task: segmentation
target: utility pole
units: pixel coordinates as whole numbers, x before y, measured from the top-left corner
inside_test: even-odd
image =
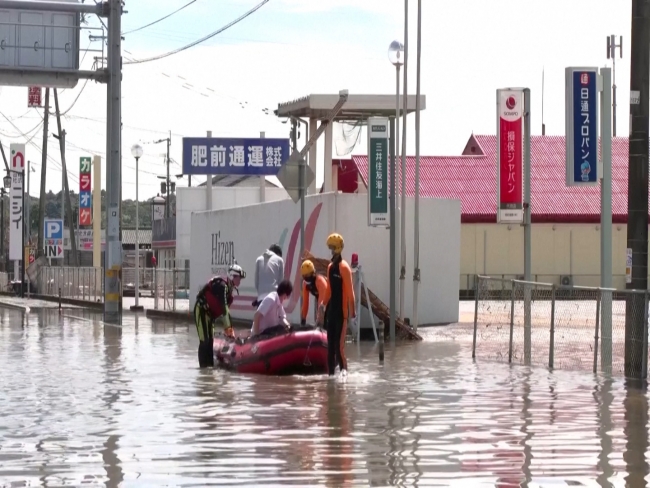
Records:
[[[613,109],[612,114],[612,133],[613,137],[616,137],[616,94],[615,57],[617,48],[619,49],[620,57],[622,59],[623,49],[623,45],[622,36],[619,36],[620,43],[616,44],[616,35],[610,35],[607,39],[607,59],[612,59],[612,73],[613,77],[612,94],[613,99],[612,106]]]
[[[62,218],[65,213],[67,213],[69,226],[69,233],[73,258],[72,262],[74,267],[78,266],[78,260],[75,229],[75,220],[73,216],[72,206],[69,189],[68,182],[67,168],[65,152],[65,141],[66,131],[61,128],[60,114],[57,89],[53,88],[54,94],[55,108],[57,121],[58,135],[53,136],[59,140],[60,146],[62,168],[63,196]]]
[[[39,201],[39,222],[37,248],[38,246],[36,253],[37,257],[44,253],[44,231],[45,209],[46,181],[47,153],[48,128],[49,116],[49,97],[50,89],[46,87],[45,94],[44,117],[43,133],[42,156],[41,175],[41,179]]]
[[[166,186],[165,209],[165,217],[168,218],[170,217],[170,198],[171,194],[170,183],[170,155],[171,135],[171,131],[169,131],[169,137],[157,140],[152,143],[155,144],[160,143],[165,141],[167,145],[166,160]],[[211,175],[208,175],[208,182],[210,181]],[[211,186],[206,183],[206,186]],[[209,134],[208,137],[212,137]]]
[[[648,256],[648,142],[650,134],[649,119],[650,47],[650,0],[632,0],[630,96],[630,120],[628,186],[627,252],[632,254],[631,277],[627,277],[626,289],[648,290]],[[643,365],[645,326],[645,302],[643,293],[628,296],[626,303],[625,328],[625,351],[624,370],[626,378],[644,379]]]
[[[7,173],[9,173],[9,167],[4,148],[0,142],[0,150],[4,163]]]
[[[170,200],[171,196],[170,177],[170,156],[171,134],[171,130],[167,139],[167,154],[166,158],[167,170],[167,176],[166,181],[167,187],[166,210],[166,218],[170,218]]]
[[[121,39],[121,21],[122,9],[121,0],[108,0],[108,76],[107,99],[107,167],[106,171],[107,189],[107,219],[105,273],[104,300],[104,322],[119,323],[122,311],[120,305],[121,298],[122,246],[120,235],[121,225],[119,211],[120,204],[121,160],[120,134],[121,122],[121,82],[122,74]]]

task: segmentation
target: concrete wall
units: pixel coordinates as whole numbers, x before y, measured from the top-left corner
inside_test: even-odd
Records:
[[[206,192],[205,187],[177,187],[176,212],[176,259],[180,261],[190,259],[190,231],[191,213],[195,211],[206,211]],[[215,210],[230,208],[260,203],[260,187],[213,187],[212,192],[212,205]],[[265,190],[265,200],[269,202],[278,200],[289,199],[287,192],[282,188],[272,188],[267,186]]]
[[[256,258],[272,242],[278,242],[282,248],[285,261],[285,275],[298,287],[301,283],[299,272],[299,244],[300,208],[290,200],[208,212],[194,212],[191,217],[191,244],[190,279],[192,301],[199,287],[214,274],[224,273],[234,257],[250,274],[242,284],[233,308],[233,317],[251,320],[254,312],[250,304],[255,298],[253,267]],[[329,193],[306,197],[306,218],[305,247],[319,257],[327,257],[329,253],[325,245],[327,235],[335,230],[345,237],[344,258],[349,261],[352,253],[357,253],[370,289],[387,304],[389,297],[389,230],[367,227],[367,195]],[[420,261],[422,279],[420,287],[419,324],[453,322],[458,320],[458,297],[460,266],[460,200],[421,199],[421,224]],[[412,220],[407,225],[407,248],[409,252],[405,298],[407,317],[412,314],[412,248]],[[299,320],[299,297],[296,293],[287,307],[293,321]],[[413,199],[407,199],[407,213],[412,215]]]
[[[561,275],[572,275],[574,285],[600,286],[600,226],[596,224],[533,224],[532,228],[531,259],[533,280],[559,284]],[[512,278],[518,275],[523,275],[523,227],[516,225],[494,224],[462,224],[461,229],[461,266],[460,289],[472,289],[475,275],[482,274]],[[625,288],[625,271],[627,231],[625,224],[613,224],[613,286],[617,288]]]

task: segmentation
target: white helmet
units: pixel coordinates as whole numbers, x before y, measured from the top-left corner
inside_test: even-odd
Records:
[[[237,275],[238,276],[242,279],[246,278],[246,274],[242,267],[235,262],[235,263],[230,266],[228,270],[229,277],[232,279],[233,277]]]

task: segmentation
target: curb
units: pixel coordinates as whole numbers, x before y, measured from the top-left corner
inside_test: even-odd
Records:
[[[146,309],[145,314],[147,318],[179,321],[194,324],[194,320],[193,315],[189,312],[182,312],[164,311],[152,309]],[[242,330],[251,328],[252,321],[248,321],[234,318],[231,318],[231,322],[234,329]]]
[[[0,299],[0,307],[12,309],[21,311],[26,312],[29,307],[31,310],[31,307],[18,305],[10,303],[5,302]]]
[[[61,305],[72,305],[86,309],[103,311],[103,303],[69,298],[61,298]],[[29,298],[25,297],[26,300],[33,299],[56,303],[60,302],[58,296],[56,296],[35,294],[31,293]],[[4,296],[16,298],[16,295],[12,292],[0,292],[0,297]],[[14,306],[25,310],[25,307],[34,308],[42,308],[40,307],[31,307],[28,305],[24,306],[14,305]],[[10,306],[4,302],[2,302],[3,305]]]

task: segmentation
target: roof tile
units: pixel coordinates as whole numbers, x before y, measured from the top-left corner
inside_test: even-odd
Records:
[[[475,135],[475,139],[481,147],[484,156],[420,156],[420,196],[426,198],[461,199],[462,222],[496,222],[496,135]],[[565,181],[565,136],[531,136],[531,201],[532,218],[534,222],[600,222],[600,187],[567,187]],[[613,220],[618,223],[627,222],[628,150],[628,138],[618,137],[613,139],[613,179],[612,184]],[[415,195],[415,157],[409,156],[406,161],[407,195]],[[367,186],[368,167],[367,156],[351,156]],[[398,186],[401,181],[398,161]]]

